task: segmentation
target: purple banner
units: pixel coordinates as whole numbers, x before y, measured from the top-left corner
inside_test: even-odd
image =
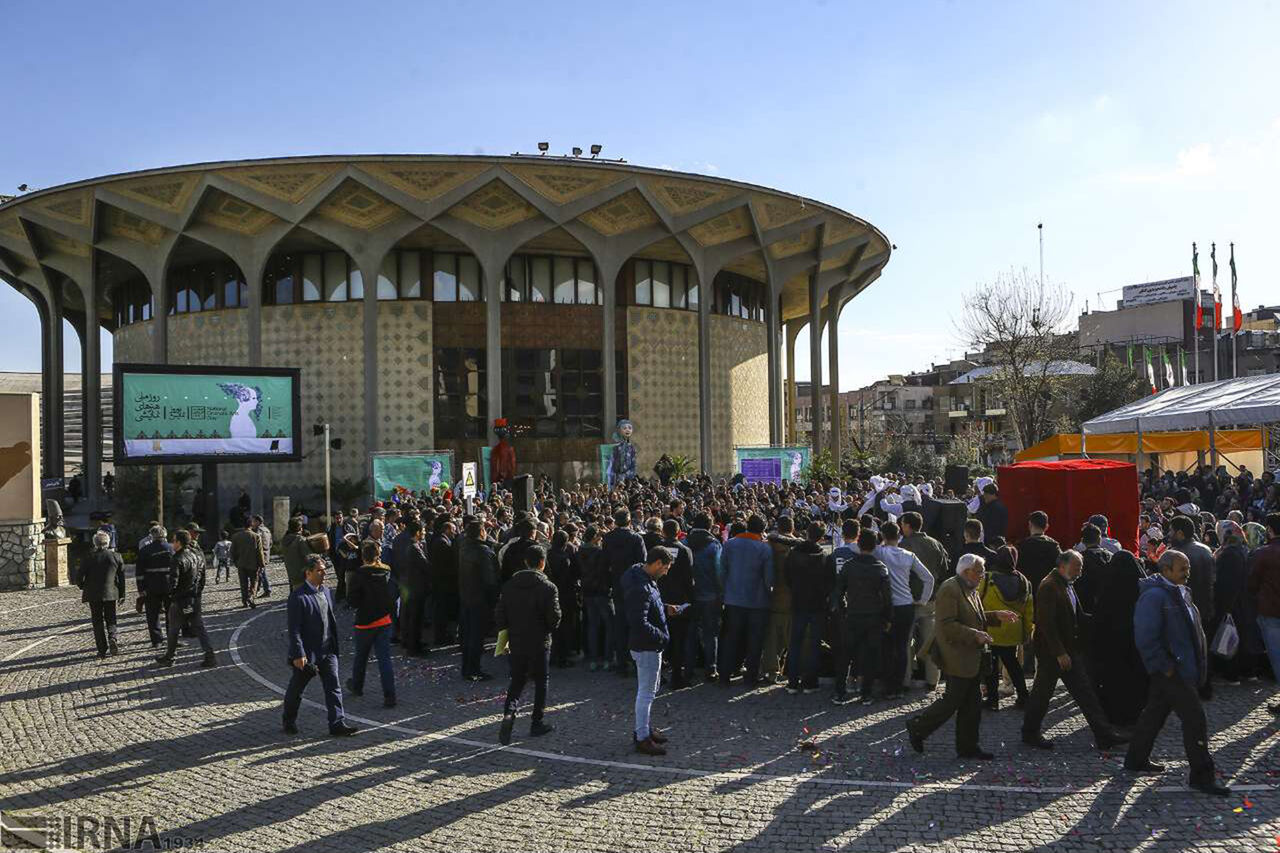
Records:
[[[775,456],[771,458],[745,458],[741,460],[741,472],[745,480],[750,483],[759,482],[781,484],[781,460]]]

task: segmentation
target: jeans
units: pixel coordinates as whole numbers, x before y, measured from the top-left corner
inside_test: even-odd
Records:
[[[901,691],[908,676],[908,654],[911,631],[915,617],[915,604],[893,606],[891,626],[883,651],[884,657],[884,680],[888,691]]]
[[[510,680],[504,708],[504,714],[515,715],[521,694],[530,676],[534,679],[534,703],[532,713],[532,722],[536,724],[542,720],[546,703],[549,679],[550,647],[540,647],[532,652],[509,651]]]
[[[791,626],[787,664],[788,686],[816,686],[818,681],[818,660],[823,623],[825,614],[821,612],[794,611],[791,615]]]
[[[1280,680],[1280,617],[1260,616],[1256,617],[1273,671]]]
[[[635,662],[637,673],[637,690],[635,702],[635,739],[644,740],[651,736],[650,711],[658,688],[662,656],[661,651],[639,651],[631,650],[630,655]]]
[[[378,665],[382,690],[385,697],[395,697],[394,675],[391,660],[390,646],[391,626],[386,625],[376,628],[354,628],[354,641],[355,651],[352,669],[351,684],[355,691],[362,693],[367,663],[371,651],[375,654]]]
[[[612,599],[606,595],[593,595],[584,597],[584,610],[586,630],[586,652],[589,662],[606,663],[615,656],[615,637],[616,633],[615,614]]]
[[[462,657],[461,674],[463,678],[480,675],[482,671],[481,660],[483,655],[485,634],[487,629],[490,610],[486,603],[477,605],[464,605],[460,608],[459,617],[460,640]]]
[[[271,591],[269,577],[265,566],[260,568],[258,574],[258,583],[263,593],[269,595]]]
[[[694,602],[693,607],[693,620],[688,651],[688,667],[690,671],[696,665],[697,653],[701,650],[708,674],[716,672],[718,664],[719,638],[722,606],[718,600]]]
[[[882,674],[883,643],[885,635],[883,617],[878,613],[866,614],[846,614],[837,653],[834,691],[836,696],[842,697],[847,694],[849,665],[856,662],[860,682],[860,695],[867,697],[871,695],[873,682],[876,677]],[[900,684],[895,684],[891,678],[884,678],[886,692],[896,689]]]
[[[767,608],[753,608],[725,605],[725,641],[720,650],[719,672],[721,679],[727,681],[735,673],[740,665],[744,665],[747,683],[759,680],[764,638],[770,613]]]

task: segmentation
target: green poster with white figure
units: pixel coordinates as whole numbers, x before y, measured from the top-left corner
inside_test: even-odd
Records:
[[[167,458],[281,459],[296,458],[297,372],[235,372],[234,367],[221,372],[198,368],[160,368],[153,371],[129,365],[117,365],[115,386],[117,443],[124,461],[160,461]]]
[[[372,453],[371,463],[374,498],[378,500],[389,500],[398,489],[406,489],[412,492],[429,492],[433,489],[446,490],[454,481],[452,451],[420,451],[399,453]]]

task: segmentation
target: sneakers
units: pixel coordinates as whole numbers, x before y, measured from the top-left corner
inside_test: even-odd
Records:
[[[831,701],[833,705],[845,705],[854,701],[852,695],[845,693],[838,693],[833,695]]]
[[[515,720],[515,715],[513,711],[505,713],[500,727],[499,738],[500,743],[505,746],[510,744]]]
[[[786,693],[790,695],[799,695],[802,691],[801,686],[797,683],[788,683],[785,688]]]
[[[555,730],[553,726],[542,721],[536,721],[531,724],[530,733],[531,736],[536,737],[543,736]]]
[[[667,750],[650,737],[643,740],[635,740],[635,751],[644,755],[657,756],[663,756],[667,754]]]
[[[868,693],[860,695],[859,700],[860,704],[865,705],[869,705],[873,704],[874,700],[873,696]]]

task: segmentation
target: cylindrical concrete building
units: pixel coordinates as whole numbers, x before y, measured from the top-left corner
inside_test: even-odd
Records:
[[[453,449],[460,460],[474,460],[497,416],[512,423],[521,469],[571,482],[598,476],[597,445],[610,440],[617,417],[633,419],[642,474],[662,452],[687,455],[709,473],[730,473],[735,445],[784,442],[786,411],[781,351],[801,325],[820,323],[880,274],[892,250],[884,234],[864,220],[819,202],[749,184],[606,161],[540,156],[312,156],[190,165],[105,177],[29,193],[0,205],[0,277],[31,299],[42,317],[45,400],[62,398],[62,320],[66,317],[81,336],[85,433],[101,434],[98,336],[85,334],[86,315],[113,334],[115,361],[301,367],[303,424],[328,422],[345,446],[333,456],[335,476],[365,477],[371,451]],[[322,475],[321,453],[312,453],[300,463],[225,466],[221,488],[313,495]],[[62,475],[63,429],[59,407],[46,407],[43,439],[46,476]],[[86,441],[84,481],[92,494],[101,480],[100,442]],[[821,367],[818,336],[811,336],[810,365]]]

